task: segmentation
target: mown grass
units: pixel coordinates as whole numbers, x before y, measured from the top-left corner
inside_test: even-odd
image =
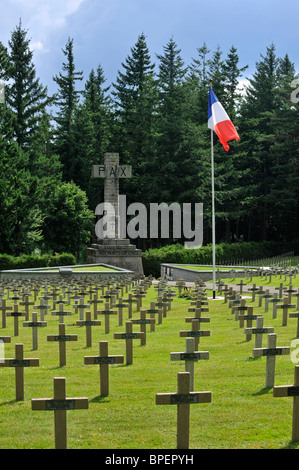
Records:
[[[21,320],[19,337],[13,336],[13,318],[7,317],[7,328],[0,330],[0,334],[13,337],[11,344],[5,344],[5,357],[14,357],[15,343],[24,343],[24,357],[39,357],[41,366],[25,369],[25,400],[20,402],[15,402],[15,374],[13,368],[0,368],[0,449],[54,449],[54,417],[52,411],[31,411],[31,398],[53,398],[53,377],[66,377],[66,396],[89,397],[89,410],[67,411],[68,449],[176,449],[176,406],[155,405],[155,394],[162,392],[177,392],[177,373],[184,370],[184,363],[170,361],[170,352],[184,351],[186,339],[179,336],[179,331],[190,329],[190,323],[185,323],[191,300],[176,295],[161,325],[156,325],[154,333],[147,330],[147,346],[140,346],[140,340],[134,340],[133,364],[114,365],[109,367],[110,393],[108,397],[100,397],[99,365],[84,365],[84,356],[98,355],[99,341],[104,340],[109,342],[109,354],[125,354],[125,341],[113,339],[114,332],[125,331],[126,311],[123,326],[119,326],[117,316],[110,317],[110,334],[104,334],[104,318],[101,326],[93,327],[93,344],[91,348],[86,348],[85,329],[74,325],[79,314],[65,317],[66,334],[78,334],[78,342],[67,342],[67,365],[59,368],[58,343],[45,340],[48,334],[58,334],[58,318],[46,314],[47,328],[39,328],[39,347],[37,351],[32,350],[31,329],[22,327]],[[223,300],[209,299],[209,312],[203,315],[210,317],[210,323],[203,323],[200,329],[210,329],[211,337],[202,337],[198,346],[199,351],[209,351],[211,359],[197,362],[195,366],[195,391],[212,391],[212,403],[191,405],[190,449],[271,449],[296,448],[297,444],[291,442],[292,413],[293,400],[289,398],[273,398],[271,389],[265,389],[266,358],[252,359],[254,339],[247,341],[243,330]],[[254,313],[263,313],[265,326],[274,326],[277,337],[277,346],[289,346],[296,335],[296,319],[288,319],[288,326],[282,327],[281,311],[273,320],[271,306],[268,313],[248,296],[247,305],[254,305]],[[294,368],[290,356],[277,356],[275,385],[293,384]],[[147,308],[158,296],[152,285],[143,301],[143,308]],[[134,308],[133,318],[140,317]],[[133,331],[139,331],[139,327],[134,325]],[[262,344],[267,345],[266,334]]]

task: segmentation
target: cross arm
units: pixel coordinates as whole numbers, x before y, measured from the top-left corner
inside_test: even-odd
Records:
[[[62,400],[56,400],[51,398],[41,399],[31,399],[31,406],[32,410],[40,410],[38,411],[47,410],[57,410],[84,409],[88,409],[89,400],[86,396],[81,398],[69,398]]]
[[[203,392],[190,392],[189,394],[167,393],[156,393],[156,405],[186,404],[211,403],[211,391],[205,391]]]
[[[282,347],[278,348],[272,348],[274,349],[268,348],[254,348],[253,351],[253,357],[271,356],[276,355],[288,355],[290,352],[290,347]]]

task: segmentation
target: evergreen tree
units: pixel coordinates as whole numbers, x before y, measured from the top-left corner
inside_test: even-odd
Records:
[[[63,175],[65,180],[72,180],[74,176],[73,160],[75,143],[73,133],[73,126],[74,114],[79,102],[79,96],[81,91],[76,90],[76,82],[83,80],[83,71],[77,72],[75,66],[73,50],[73,39],[69,38],[63,51],[67,61],[62,63],[62,72],[52,78],[58,84],[58,92],[56,96],[56,105],[58,106],[59,110],[55,118],[57,125],[55,144],[55,149],[59,156],[63,165]]]
[[[33,196],[31,175],[28,169],[28,154],[24,152],[16,141],[14,135],[14,116],[12,110],[6,107],[6,104],[0,104],[0,126],[1,130],[0,147],[0,252],[10,254],[16,255],[30,252],[42,239],[41,229],[42,221],[42,216]]]
[[[131,53],[122,64],[124,72],[119,71],[116,81],[113,85],[114,89],[112,93],[115,101],[114,148],[116,152],[120,153],[120,161],[124,164],[133,164],[133,175],[130,181],[124,179],[123,186],[129,200],[146,202],[150,200],[149,196],[155,192],[154,165],[155,148],[154,143],[154,117],[156,90],[154,76],[154,68],[146,42],[145,34],[141,34],[136,43],[131,49]]]
[[[157,128],[158,132],[157,141],[157,157],[159,164],[159,190],[160,200],[164,202],[180,202],[180,195],[185,188],[184,177],[184,173],[190,170],[185,163],[185,156],[181,152],[181,145],[184,139],[185,119],[184,96],[183,79],[186,73],[186,69],[175,41],[171,38],[165,47],[163,55],[157,55],[159,61],[159,72],[158,76],[159,92],[159,105],[157,111]]]
[[[188,107],[189,119],[196,124],[206,124],[207,120],[207,108],[209,88],[209,81],[208,72],[210,63],[210,59],[208,57],[210,51],[204,42],[203,46],[197,49],[198,58],[193,58],[188,70],[188,74],[184,82],[185,94],[185,98],[184,100]]]
[[[271,187],[273,183],[273,174],[271,170],[271,162],[272,158],[270,148],[270,143],[274,136],[275,130],[270,116],[279,108],[279,101],[277,93],[279,86],[279,81],[278,68],[279,62],[275,52],[275,46],[272,44],[267,48],[265,56],[261,55],[261,59],[256,65],[256,70],[249,82],[249,86],[246,91],[246,95],[241,107],[240,132],[243,138],[240,142],[240,149],[246,153],[246,157],[243,162],[245,168],[250,168],[250,173],[246,179],[247,188],[252,187],[252,200],[249,217],[247,222],[250,226],[250,230],[249,237],[262,240],[268,240],[271,232]]]
[[[96,206],[101,200],[98,180],[93,180],[90,178],[92,165],[97,164],[102,162],[104,153],[109,151],[112,132],[112,124],[113,118],[111,110],[111,98],[107,93],[110,87],[104,87],[105,79],[102,67],[99,65],[96,72],[92,69],[85,85],[82,104],[77,107],[74,116],[73,132],[74,136],[73,177],[74,182],[80,186],[86,193],[89,201],[89,206],[94,210]]]
[[[5,57],[4,68],[9,81],[6,87],[6,98],[7,104],[12,110],[15,116],[14,123],[14,134],[18,143],[22,149],[30,151],[31,144],[36,138],[40,120],[51,100],[47,95],[47,88],[42,86],[39,80],[36,76],[36,72],[33,60],[33,54],[29,47],[30,41],[27,37],[27,31],[22,29],[21,21],[12,34],[9,42],[10,50],[8,58],[3,48],[0,55]]]
[[[239,56],[236,48],[232,46],[225,61],[223,65],[224,79],[225,93],[224,100],[223,104],[230,118],[234,120],[237,115],[242,100],[242,96],[239,90],[239,83],[244,71],[249,67],[247,65],[243,67],[239,67]]]

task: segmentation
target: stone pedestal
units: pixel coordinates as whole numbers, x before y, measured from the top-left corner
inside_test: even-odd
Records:
[[[113,266],[134,271],[136,274],[143,275],[142,254],[141,250],[137,249],[135,245],[130,244],[129,239],[111,239],[108,238],[104,239],[97,239],[87,250],[87,264],[104,263]]]

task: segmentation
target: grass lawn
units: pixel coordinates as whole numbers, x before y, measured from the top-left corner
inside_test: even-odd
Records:
[[[239,283],[241,279],[243,279],[244,284],[252,285],[254,283],[259,286],[269,286],[278,287],[282,283],[284,287],[290,286],[290,280],[288,274],[287,276],[278,274],[276,276],[272,275],[271,280],[269,276],[253,276],[251,280],[250,276],[246,278],[238,278],[238,268],[235,268],[236,272],[236,278],[222,278],[223,282],[230,284]],[[175,265],[178,267],[200,271],[212,271],[212,267],[207,266],[191,265]],[[295,289],[299,287],[299,275],[297,275],[296,278],[292,277],[292,285]],[[216,267],[216,274],[219,268],[219,272],[224,271],[229,272],[230,270],[229,268],[221,267],[220,268]],[[221,273],[220,276],[221,279]]]
[[[128,311],[124,310],[124,324],[119,327],[117,315],[110,316],[110,333],[105,334],[103,316],[101,326],[92,327],[93,346],[86,348],[85,327],[75,326],[78,314],[65,317],[66,334],[78,334],[78,341],[66,343],[67,365],[59,368],[58,342],[47,342],[47,334],[58,334],[58,318],[48,313],[45,318],[48,327],[39,329],[38,335],[39,349],[33,352],[31,328],[22,327],[23,316],[19,323],[19,337],[14,337],[13,318],[7,317],[7,327],[0,329],[0,335],[11,336],[11,344],[5,344],[5,358],[15,358],[15,343],[24,343],[24,358],[39,357],[40,367],[25,368],[25,400],[20,402],[15,402],[15,372],[13,368],[0,367],[0,449],[54,449],[54,411],[31,411],[31,398],[53,398],[53,377],[66,377],[66,397],[89,397],[89,410],[67,411],[68,449],[176,449],[176,406],[155,405],[155,394],[177,391],[177,373],[185,370],[183,361],[170,361],[170,352],[184,352],[186,339],[179,336],[180,330],[190,330],[191,323],[185,323],[185,317],[193,315],[188,312],[191,300],[175,296],[170,309],[160,325],[156,324],[154,333],[147,330],[147,344],[141,347],[139,339],[134,340],[133,365],[109,365],[110,393],[108,397],[100,397],[99,365],[84,365],[84,356],[98,355],[99,341],[109,341],[109,354],[123,354],[126,362],[125,341],[114,339],[114,332],[124,332]],[[226,304],[222,300],[209,300],[209,312],[202,315],[210,317],[210,323],[202,323],[201,329],[210,329],[210,337],[201,337],[198,350],[209,351],[210,359],[196,362],[195,367],[195,381],[194,391],[212,391],[212,403],[191,405],[190,422],[190,449],[274,449],[297,448],[297,443],[291,443],[293,399],[289,398],[273,398],[272,389],[265,389],[266,358],[253,359],[254,338],[247,342],[244,332]],[[246,305],[254,305],[254,313],[263,313],[265,326],[274,326],[277,337],[277,346],[291,346],[291,341],[296,338],[296,319],[288,318],[288,325],[283,328],[281,311],[273,320],[271,306],[268,314],[249,297]],[[276,385],[293,384],[294,368],[290,355],[276,357]],[[150,302],[156,300],[157,295],[153,285],[147,292],[142,308],[149,308]],[[139,318],[139,313],[134,309],[132,318]],[[132,331],[139,331],[139,327],[135,324]],[[268,343],[264,334],[263,347]],[[72,306],[66,306],[65,310],[73,310]]]

